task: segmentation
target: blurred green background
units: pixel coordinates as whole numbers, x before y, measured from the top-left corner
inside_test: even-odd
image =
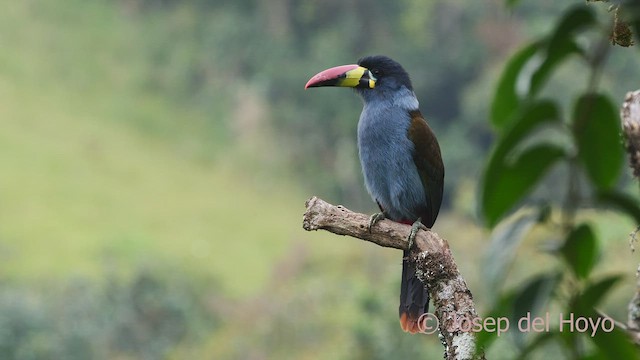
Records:
[[[411,75],[423,112],[438,135],[447,171],[444,206],[434,230],[447,239],[482,313],[495,298],[482,271],[490,236],[475,213],[478,175],[493,139],[487,113],[496,80],[508,56],[524,42],[549,30],[567,3],[547,0],[525,2],[513,9],[505,9],[503,1],[441,0],[362,1],[232,0],[78,0],[56,1],[4,1],[0,15],[0,357],[5,359],[352,359],[403,359],[419,354],[423,358],[441,358],[442,348],[437,336],[409,336],[401,332],[397,318],[401,253],[324,233],[304,233],[301,227],[304,202],[311,194],[368,214],[376,210],[363,187],[354,139],[361,100],[345,89],[303,91],[304,83],[315,73],[331,66],[352,63],[365,54],[386,54],[401,62]],[[624,320],[626,305],[632,293],[637,257],[629,251],[628,234],[634,227],[631,221],[612,213],[587,209],[580,215],[593,221],[604,240],[604,258],[596,272],[625,274],[629,278],[607,299],[606,312]],[[640,83],[640,59],[635,50],[613,49],[601,85],[619,102]],[[551,236],[534,232],[521,248],[505,284],[505,288],[558,261],[544,254],[535,238]],[[585,87],[580,68],[569,63],[548,87],[549,93],[563,99],[572,87]],[[510,340],[498,339],[491,358],[509,357]],[[553,186],[537,190],[538,197],[553,199]]]

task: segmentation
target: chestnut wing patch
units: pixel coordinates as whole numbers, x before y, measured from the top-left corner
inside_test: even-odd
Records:
[[[408,136],[414,145],[414,149],[413,158],[423,185],[425,190],[427,206],[427,210],[425,214],[421,215],[423,224],[431,229],[438,215],[442,200],[444,181],[444,166],[442,160],[440,148],[435,135],[418,109],[410,112],[411,122],[408,132]]]

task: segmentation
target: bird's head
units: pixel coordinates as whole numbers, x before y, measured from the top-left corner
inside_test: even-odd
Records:
[[[399,63],[385,56],[378,55],[364,57],[359,60],[357,64],[337,66],[323,71],[317,74],[310,79],[304,88],[328,86],[351,87],[366,99],[370,95],[392,91],[397,91],[405,87],[412,92],[413,88],[409,76]]]

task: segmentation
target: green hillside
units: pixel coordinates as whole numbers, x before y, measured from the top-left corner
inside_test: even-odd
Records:
[[[273,262],[300,233],[300,216],[304,199],[293,185],[286,190],[263,182],[240,164],[229,161],[224,144],[217,143],[214,127],[221,127],[221,123],[178,102],[150,91],[139,91],[135,79],[139,64],[135,55],[127,56],[126,48],[136,45],[129,36],[137,32],[106,3],[77,2],[69,10],[44,3],[14,2],[0,16],[2,42],[11,50],[0,53],[0,232],[2,254],[0,277],[8,281],[63,279],[69,276],[100,278],[106,270],[117,269],[118,273],[128,274],[140,266],[177,269],[205,278],[216,277],[234,294],[252,292],[264,281]]]

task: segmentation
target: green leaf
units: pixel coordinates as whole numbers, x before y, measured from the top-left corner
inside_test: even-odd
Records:
[[[491,120],[493,125],[498,129],[502,129],[519,108],[521,100],[516,88],[519,77],[523,68],[531,59],[541,47],[541,42],[537,41],[528,45],[512,56],[506,66],[504,71],[501,76],[491,105]]]
[[[502,224],[492,235],[489,247],[486,252],[483,269],[490,290],[489,294],[499,295],[500,291],[500,285],[502,285],[508,273],[508,267],[514,259],[514,255],[519,245],[525,236],[536,223],[538,218],[538,213],[530,213],[518,217],[514,220],[506,224]]]
[[[640,225],[640,200],[634,197],[624,193],[612,189],[612,190],[605,191],[599,192],[597,198],[599,202],[609,204],[616,207],[621,210],[634,219],[637,225]]]
[[[584,51],[571,39],[548,46],[545,59],[537,69],[533,73],[531,76],[528,96],[532,97],[535,96],[542,87],[554,69],[562,63],[568,57],[573,54],[580,54]]]
[[[486,312],[485,318],[499,319],[510,315],[511,310],[515,296],[514,292],[508,292],[510,293],[503,294],[492,308],[491,310]],[[484,330],[477,333],[477,345],[476,350],[479,351],[483,349],[489,348],[492,343],[497,339],[497,333],[485,331]],[[513,323],[510,319],[509,323]]]
[[[564,47],[564,43],[569,41],[574,38],[575,33],[589,27],[597,24],[596,16],[589,6],[581,5],[576,5],[568,10],[563,16],[550,39],[549,48],[550,51],[556,51],[560,48]]]
[[[540,310],[546,307],[561,277],[561,274],[551,273],[549,274],[543,274],[533,279],[514,293],[514,298],[510,323],[515,326],[519,320],[525,317],[533,318],[539,315]],[[519,345],[524,346],[524,341],[527,334],[519,331],[514,333],[514,338]]]
[[[620,134],[620,124],[616,109],[608,97],[601,94],[585,94],[579,98],[575,105],[573,117],[573,130],[576,143],[578,145],[579,157],[586,168],[586,172],[593,183],[601,190],[609,189],[615,184],[621,172],[623,164],[623,149]]]
[[[583,54],[583,50],[578,46],[574,39],[575,33],[589,26],[596,24],[596,17],[589,7],[581,6],[576,6],[571,8],[565,13],[546,43],[545,49],[545,57],[541,64],[532,74],[530,82],[529,96],[534,96],[542,87],[554,69],[572,54]]]
[[[635,360],[640,359],[640,355],[636,347],[631,342],[628,335],[622,330],[616,328],[610,332],[606,332],[600,329],[593,337],[589,336],[597,347],[598,358],[605,359],[616,359]]]
[[[597,239],[595,234],[589,225],[585,224],[581,224],[570,233],[560,251],[567,262],[577,277],[583,279],[587,277],[595,265],[599,255],[599,249]]]
[[[499,218],[502,214],[494,214],[494,217],[489,213],[492,207],[490,202],[494,201],[492,194],[502,191],[498,188],[501,184],[500,177],[503,176],[503,172],[507,170],[504,165],[507,161],[507,157],[527,135],[531,134],[535,129],[541,126],[552,123],[556,123],[560,121],[560,112],[556,104],[547,100],[541,100],[529,104],[523,109],[518,114],[508,129],[499,141],[491,155],[488,165],[483,175],[482,208],[485,218],[489,219],[495,217]]]
[[[570,313],[576,319],[583,317],[598,325],[590,327],[585,333],[577,332],[572,332],[570,327],[558,335],[562,336],[566,346],[571,347],[575,342],[577,336],[585,336],[591,338],[598,337],[611,331],[615,325],[612,319],[607,319],[596,311],[596,307],[618,282],[622,280],[622,276],[616,275],[603,278],[594,283],[589,283],[582,292],[574,295],[570,303],[567,316],[563,316],[566,320]],[[617,354],[621,356],[626,352],[617,353],[617,351],[597,349],[583,358],[593,360],[617,358]],[[601,345],[603,345],[610,340],[603,338]],[[595,335],[592,333],[595,328]],[[624,359],[629,358],[625,356]]]
[[[594,307],[598,305],[602,299],[606,296],[616,283],[622,279],[622,276],[616,275],[612,275],[591,284],[581,293],[578,299],[578,303],[575,305],[574,312],[582,314],[593,312]]]
[[[527,194],[556,161],[565,156],[565,150],[555,145],[543,144],[533,146],[522,153],[517,159],[510,161],[506,158],[501,161],[492,162],[486,171],[482,201],[482,210],[489,226],[493,227],[509,210]]]
[[[540,100],[529,104],[521,109],[517,116],[513,121],[496,146],[496,149],[492,156],[492,158],[502,161],[508,153],[514,149],[522,139],[529,135],[538,127],[545,124],[560,122],[560,111],[556,103],[549,100]]]
[[[567,11],[558,24],[554,32],[549,38],[531,43],[512,56],[506,66],[500,78],[491,106],[491,122],[499,130],[505,127],[516,112],[526,95],[530,98],[537,94],[556,67],[564,61],[569,55],[584,53],[574,40],[575,33],[589,26],[596,24],[596,19],[590,8],[583,6],[576,6]],[[518,94],[518,84],[526,84],[528,89],[519,89],[522,93]],[[541,56],[539,63],[534,61],[536,56]]]
[[[505,3],[507,7],[513,7],[521,0],[505,0]]]
[[[518,355],[517,359],[526,359],[534,351],[538,348],[543,346],[546,343],[561,335],[558,331],[550,331],[548,332],[544,332],[539,334],[528,344],[526,346]]]
[[[560,279],[561,275],[557,273],[549,273],[545,274],[539,275],[531,280],[519,289],[514,292],[514,301],[512,311],[513,316],[515,320],[527,315],[527,313],[537,314],[548,302],[554,290]]]
[[[526,334],[517,331],[517,323],[519,319],[526,315],[527,312],[531,312],[531,317],[536,316],[539,312],[549,301],[562,276],[560,273],[547,273],[539,275],[516,289],[504,293],[490,311],[488,311],[486,317],[496,319],[504,317],[508,317],[510,326],[509,333],[522,343]],[[491,332],[481,331],[477,336],[477,344],[478,348],[488,348],[493,341],[497,338],[496,332]]]

